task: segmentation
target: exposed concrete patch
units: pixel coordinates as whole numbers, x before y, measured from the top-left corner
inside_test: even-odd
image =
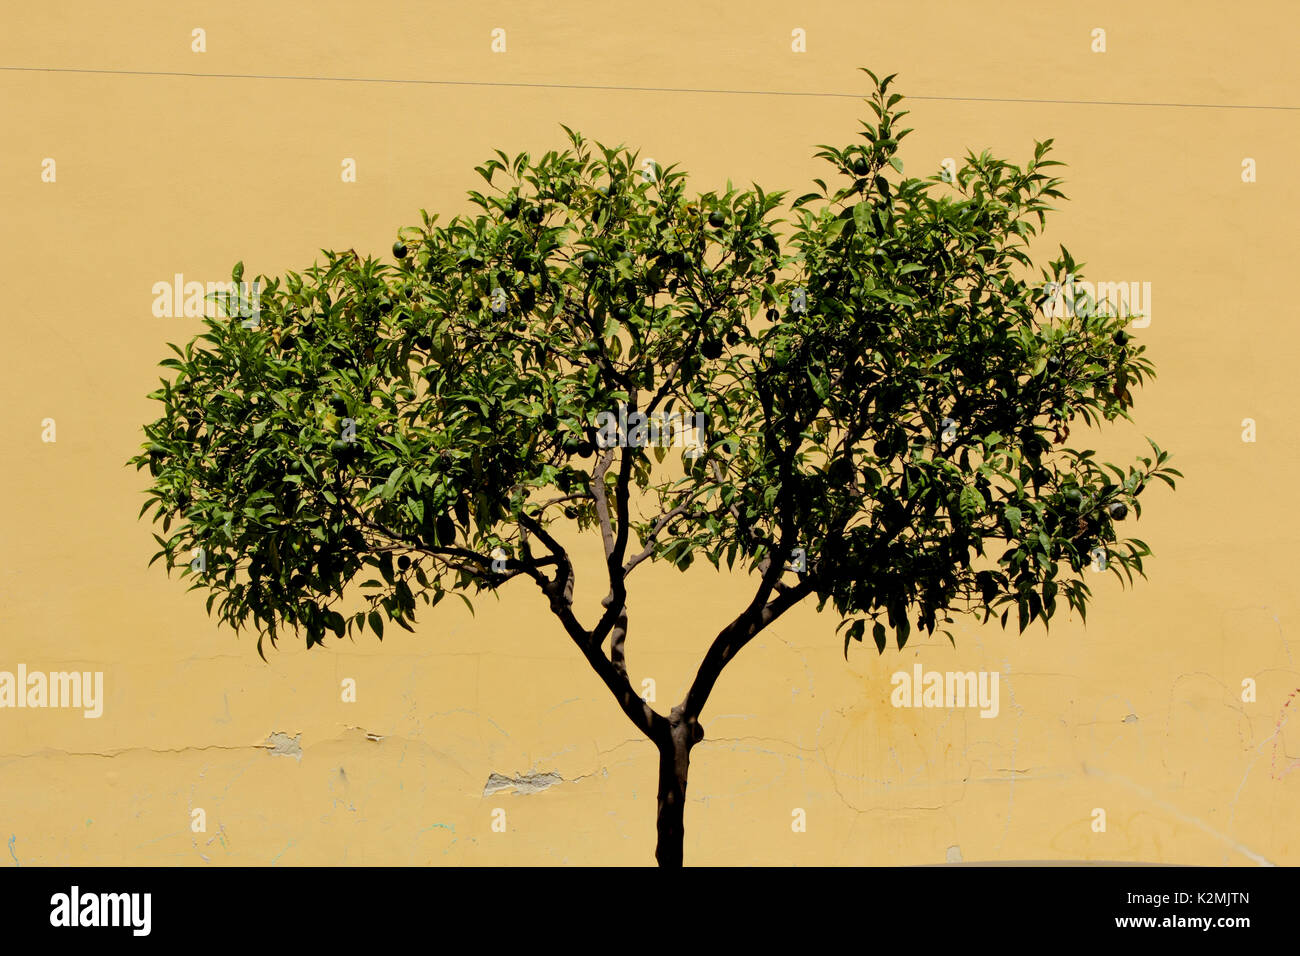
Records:
[[[1121,722],[1128,723],[1134,723],[1138,722],[1138,718],[1136,714],[1131,713],[1123,718]]]
[[[267,737],[266,746],[272,756],[283,756],[292,757],[300,762],[302,758],[301,733],[291,737],[287,734],[280,732],[274,732]]]
[[[551,772],[536,774],[526,774],[510,777],[493,772],[489,776],[483,792],[484,797],[506,790],[512,790],[517,793],[526,795],[539,792],[564,782],[562,777],[557,773]]]
[[[946,863],[958,863],[962,862],[962,853],[959,845],[948,846],[946,853]]]

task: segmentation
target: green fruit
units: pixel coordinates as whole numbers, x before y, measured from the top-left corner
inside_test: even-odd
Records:
[[[577,450],[577,454],[583,459],[590,457],[593,453],[593,446],[591,442],[583,440],[578,443]]]
[[[577,508],[572,506],[566,506],[564,509],[564,513],[565,517],[572,520],[577,518],[578,512]]]
[[[346,401],[343,396],[333,392],[330,399],[330,404],[334,414],[341,417],[346,416],[348,410]]]
[[[583,268],[589,270],[595,269],[598,264],[598,257],[594,252],[588,251],[582,256],[581,263]]]
[[[863,176],[869,171],[869,165],[864,158],[859,158],[854,161],[852,169],[859,176]]]
[[[392,301],[386,297],[382,297],[378,303],[378,307],[381,314],[388,314],[392,311],[393,305]]]
[[[1082,493],[1078,488],[1072,487],[1068,487],[1063,492],[1063,497],[1066,502],[1071,505],[1076,506],[1082,501]]]
[[[630,318],[631,314],[630,310],[625,306],[620,306],[615,311],[616,318],[620,321],[626,321]]]
[[[779,312],[774,308],[769,308],[766,313],[766,318],[772,322],[776,322],[779,318]]]
[[[722,344],[716,340],[711,339],[703,342],[701,346],[701,353],[707,358],[711,360],[719,358],[722,353]]]
[[[401,260],[406,258],[408,251],[407,246],[399,240],[392,245],[392,251],[394,258]]]
[[[1113,342],[1117,345],[1124,346],[1129,340],[1129,336],[1125,331],[1121,330],[1114,333],[1112,337]]]
[[[1107,511],[1112,519],[1117,521],[1126,519],[1128,511],[1127,506],[1121,502],[1113,502],[1107,506]]]
[[[543,207],[539,206],[534,206],[529,208],[526,214],[526,218],[532,225],[539,225],[545,217],[545,211]]]
[[[739,344],[741,340],[741,336],[739,332],[735,330],[731,330],[726,333],[725,338],[726,343],[730,346],[735,346]]]
[[[519,198],[515,197],[506,208],[504,213],[506,218],[509,220],[515,219],[519,213],[521,204]]]
[[[726,217],[721,211],[715,211],[709,214],[708,220],[710,225],[715,228],[721,228],[726,225]]]
[[[433,348],[433,340],[431,336],[426,334],[415,336],[414,345],[423,351],[428,352]]]

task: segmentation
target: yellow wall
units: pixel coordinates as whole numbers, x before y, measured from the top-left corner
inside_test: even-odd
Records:
[[[1136,533],[1154,547],[1150,581],[1129,592],[1101,575],[1087,629],[1068,619],[1018,635],[963,621],[955,651],[942,637],[877,657],[869,645],[844,662],[831,617],[800,607],[763,635],[727,669],[703,718],[709,739],[693,752],[685,858],[695,864],[921,864],[960,860],[1115,860],[1205,864],[1300,863],[1295,807],[1300,796],[1300,652],[1294,591],[1296,446],[1288,423],[1300,335],[1290,292],[1297,222],[1295,4],[1186,2],[817,4],[341,3],[82,3],[7,5],[0,40],[0,325],[5,451],[0,477],[0,669],[103,670],[107,697],[99,720],[60,710],[0,710],[0,861],[9,864],[646,864],[653,858],[655,759],[533,593],[521,584],[473,617],[450,601],[409,633],[256,656],[253,642],[212,625],[198,596],[145,563],[154,549],[148,522],[135,520],[145,477],[122,464],[137,448],[165,342],[187,340],[198,322],[153,317],[151,284],[174,276],[219,281],[239,258],[253,275],[303,267],[325,246],[383,252],[421,207],[455,213],[492,148],[542,150],[563,143],[559,122],[690,170],[699,189],[752,181],[797,190],[817,173],[813,144],[851,141],[866,107],[854,97],[665,91],[661,89],[862,93],[861,65],[899,74],[916,129],[902,153],[912,173],[974,148],[1024,160],[1035,138],[1055,137],[1071,201],[1049,226],[1045,254],[1064,241],[1096,278],[1152,282],[1152,325],[1140,332],[1160,377],[1138,396],[1137,427],[1114,430],[1098,446],[1120,462],[1145,451],[1144,433],[1172,451],[1186,478],[1177,493],[1153,487]],[[702,568],[685,575],[644,566],[632,594],[630,674],[657,679],[660,705],[680,697],[711,634],[737,607],[748,584]],[[889,675],[919,661],[928,669],[1000,671],[1002,713],[891,708]],[[481,795],[488,775],[553,771],[566,781],[541,793]],[[453,80],[453,86],[175,75],[186,73]],[[301,758],[271,752],[270,734],[301,735]],[[1117,105],[1122,102],[1290,107],[1263,109]],[[507,53],[490,53],[491,28],[507,29]],[[359,182],[340,182],[342,158],[357,159]],[[1090,52],[1092,28],[1107,29],[1107,53]],[[340,702],[340,680],[357,680],[358,702]],[[1241,182],[1242,158],[1257,159],[1258,183]],[[207,29],[207,53],[191,53],[192,28]],[[507,833],[490,832],[492,808],[507,810]],[[807,30],[807,53],[790,52],[793,28]],[[807,811],[807,833],[791,832],[792,809]],[[57,182],[41,182],[43,158],[57,160]],[[1258,422],[1258,442],[1240,440],[1245,417]],[[191,832],[191,809],[206,810],[206,832]],[[588,615],[599,595],[591,584],[578,592]],[[44,418],[56,419],[57,442],[40,440]],[[1257,680],[1258,700],[1242,702],[1244,678]],[[1093,808],[1107,811],[1106,832],[1093,832]]]

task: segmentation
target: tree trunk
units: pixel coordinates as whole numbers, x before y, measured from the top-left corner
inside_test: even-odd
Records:
[[[656,859],[661,867],[681,867],[683,863],[684,813],[690,750],[703,736],[702,728],[695,720],[683,720],[676,708],[670,719],[670,735],[658,744],[660,759],[657,816],[657,838]]]

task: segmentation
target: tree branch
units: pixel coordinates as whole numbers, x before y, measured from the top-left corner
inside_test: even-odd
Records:
[[[758,604],[757,599],[717,635],[701,663],[696,676],[681,705],[682,714],[687,718],[698,719],[723,669],[750,640],[789,609],[815,590],[813,577],[808,577],[766,604]]]
[[[534,568],[524,570],[537,582],[549,601],[550,607],[592,668],[602,680],[629,719],[650,739],[660,741],[669,731],[667,719],[657,713],[633,689],[627,677],[622,654],[622,645],[626,627],[626,614],[622,612],[620,627],[615,640],[617,661],[606,658],[599,644],[577,619],[572,608],[574,577],[572,565],[562,546],[537,521],[522,513],[519,521],[549,548],[558,560],[560,568],[554,579],[550,579]]]
[[[629,502],[631,477],[636,451],[622,445],[619,470],[615,487],[615,526],[612,541],[608,529],[608,503],[605,502],[602,529],[605,533],[606,559],[610,590],[605,602],[606,611],[593,631],[593,642],[600,647],[625,608],[626,598],[626,584],[623,563],[629,537]],[[635,412],[639,393],[634,387],[629,394],[629,410]],[[605,494],[602,471],[600,495],[603,500]]]

